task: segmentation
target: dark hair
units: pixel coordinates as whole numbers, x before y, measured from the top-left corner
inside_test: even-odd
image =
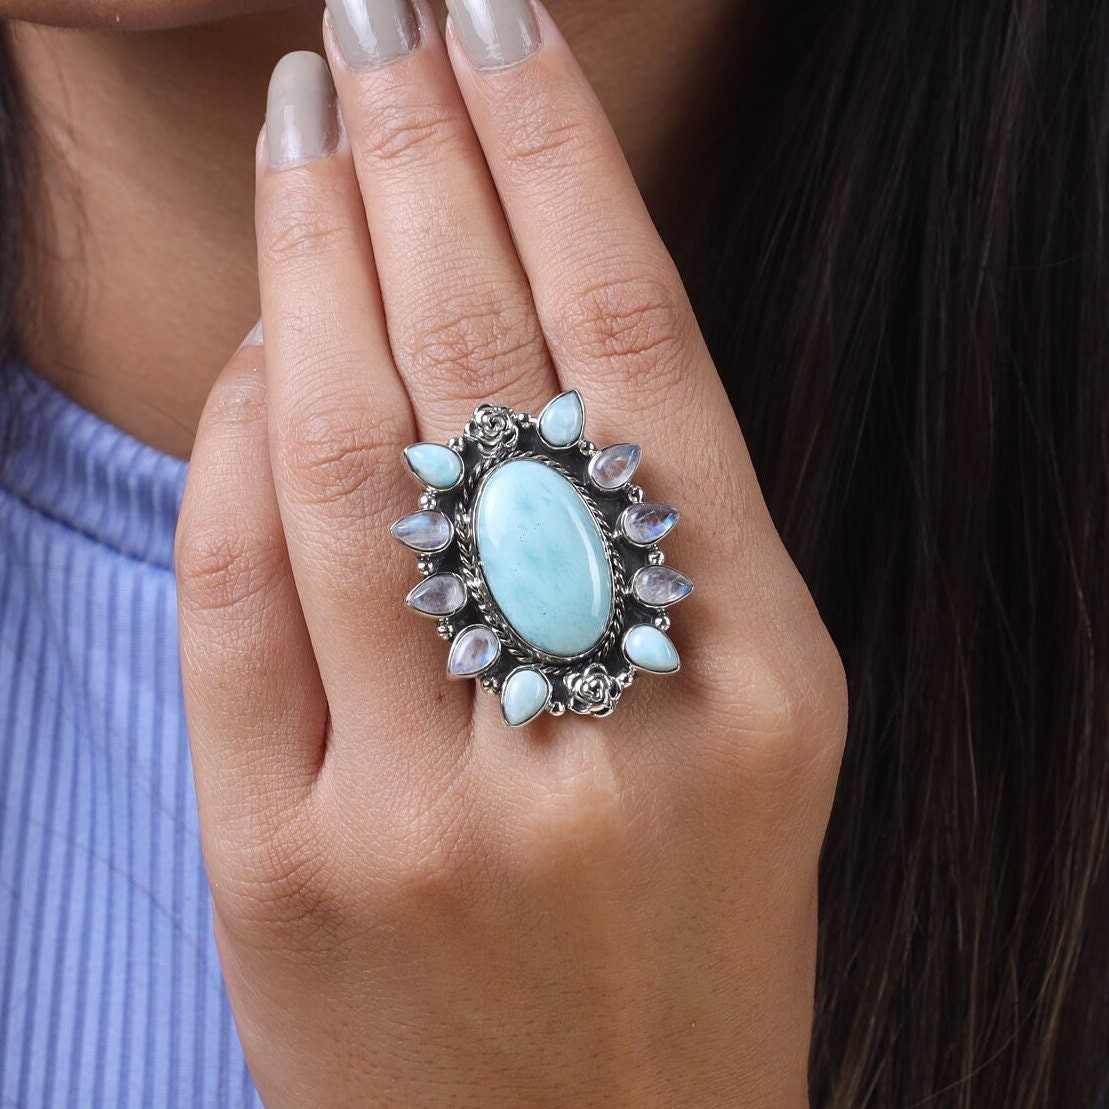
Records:
[[[812,1059],[813,1102],[823,1106],[1094,1106],[1109,1080],[1109,953],[1105,856],[1109,818],[1109,254],[1106,241],[1109,141],[1109,8],[1103,0],[794,0],[777,29],[779,64],[751,139],[731,144],[707,193],[705,225],[682,252],[693,296],[743,425],[772,511],[846,658],[854,715],[822,868],[819,984]],[[0,335],[9,342],[18,190],[11,141],[18,134],[9,66],[0,62],[0,203],[7,223],[0,239]]]
[[[853,703],[850,737],[822,865],[818,1005],[812,1060],[814,1104],[851,1106],[1094,1107],[1109,1094],[1109,891],[1105,864],[1109,792],[1109,4],[1082,0],[843,0],[798,4],[783,28],[782,79],[756,145],[720,174],[731,212],[704,237],[690,281],[776,521],[845,657]]]

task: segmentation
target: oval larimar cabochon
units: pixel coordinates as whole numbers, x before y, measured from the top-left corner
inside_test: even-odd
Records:
[[[613,579],[599,525],[575,487],[561,474],[540,462],[514,459],[496,468],[484,480],[476,498],[473,514],[477,551],[488,588],[504,619],[527,644],[554,657],[573,658],[586,653],[600,643],[608,628],[614,609]]]

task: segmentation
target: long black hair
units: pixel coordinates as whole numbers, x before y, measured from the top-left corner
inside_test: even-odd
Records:
[[[763,112],[744,114],[744,144],[726,142],[699,221],[679,250],[693,297],[747,436],[771,510],[843,653],[851,682],[853,724],[822,866],[819,982],[811,1069],[814,1104],[843,1106],[1080,1107],[1100,1104],[1109,1082],[1109,545],[1109,0],[794,0],[782,6]],[[0,343],[11,348],[22,204],[21,119],[10,64],[0,63]]]
[[[849,742],[822,866],[818,1006],[812,1061],[814,1104],[847,1106],[1094,1107],[1109,1091],[1109,572],[1109,8],[1105,0],[840,0],[796,5],[782,32],[781,79],[756,147],[722,168],[708,229],[688,268],[704,324],[742,423],[775,519],[845,657],[853,703]]]

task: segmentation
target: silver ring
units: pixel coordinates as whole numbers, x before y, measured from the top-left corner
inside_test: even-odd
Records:
[[[423,488],[418,510],[391,526],[393,537],[419,555],[420,582],[406,598],[410,609],[438,621],[439,634],[451,643],[447,668],[452,679],[479,679],[486,690],[500,697],[504,719],[512,728],[526,725],[544,713],[606,717],[640,673],[674,674],[681,663],[669,636],[669,607],[689,596],[694,587],[689,578],[668,566],[659,544],[678,522],[679,512],[669,505],[649,503],[632,479],[641,461],[641,448],[627,442],[602,449],[585,439],[585,407],[578,391],[569,391],[552,400],[538,417],[490,404],[479,405],[463,434],[446,445],[419,443],[405,449],[406,465]]]

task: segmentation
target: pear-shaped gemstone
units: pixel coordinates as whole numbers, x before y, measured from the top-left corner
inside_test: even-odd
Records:
[[[405,450],[405,458],[412,472],[421,483],[441,491],[448,491],[455,488],[462,480],[464,469],[462,459],[457,452],[447,447],[431,443],[423,443],[410,446]]]
[[[392,525],[391,533],[399,542],[420,553],[434,553],[447,549],[453,538],[453,526],[448,518],[442,513],[434,511],[421,511],[405,517]]]
[[[561,449],[572,447],[580,441],[584,432],[585,418],[584,406],[581,398],[576,390],[564,393],[549,403],[540,415],[539,424],[539,433],[544,442],[552,448]]]
[[[646,624],[633,626],[624,636],[623,649],[626,658],[636,668],[657,674],[671,674],[680,670],[680,660],[674,645],[663,632],[651,625]]]
[[[632,590],[637,599],[646,605],[661,608],[677,603],[690,595],[694,588],[693,582],[683,574],[667,566],[647,566],[637,572],[632,581]]]
[[[641,460],[641,448],[634,444],[619,444],[609,447],[595,455],[589,464],[589,476],[594,486],[606,492],[614,492],[624,487],[632,478]]]
[[[620,531],[632,544],[642,547],[651,546],[661,541],[674,528],[680,517],[679,511],[667,505],[642,503],[631,506],[621,514],[618,526]]]
[[[431,617],[444,618],[454,615],[466,605],[468,597],[465,585],[456,574],[438,574],[423,581],[412,590],[407,599],[407,604],[415,611]]]
[[[495,663],[501,651],[500,643],[495,634],[485,625],[474,625],[461,632],[453,642],[448,659],[448,672],[452,677],[461,678],[477,677]]]
[[[531,668],[525,668],[514,671],[505,682],[501,698],[503,716],[507,724],[512,727],[521,727],[531,722],[547,707],[551,694],[551,685],[547,678],[541,671]]]

